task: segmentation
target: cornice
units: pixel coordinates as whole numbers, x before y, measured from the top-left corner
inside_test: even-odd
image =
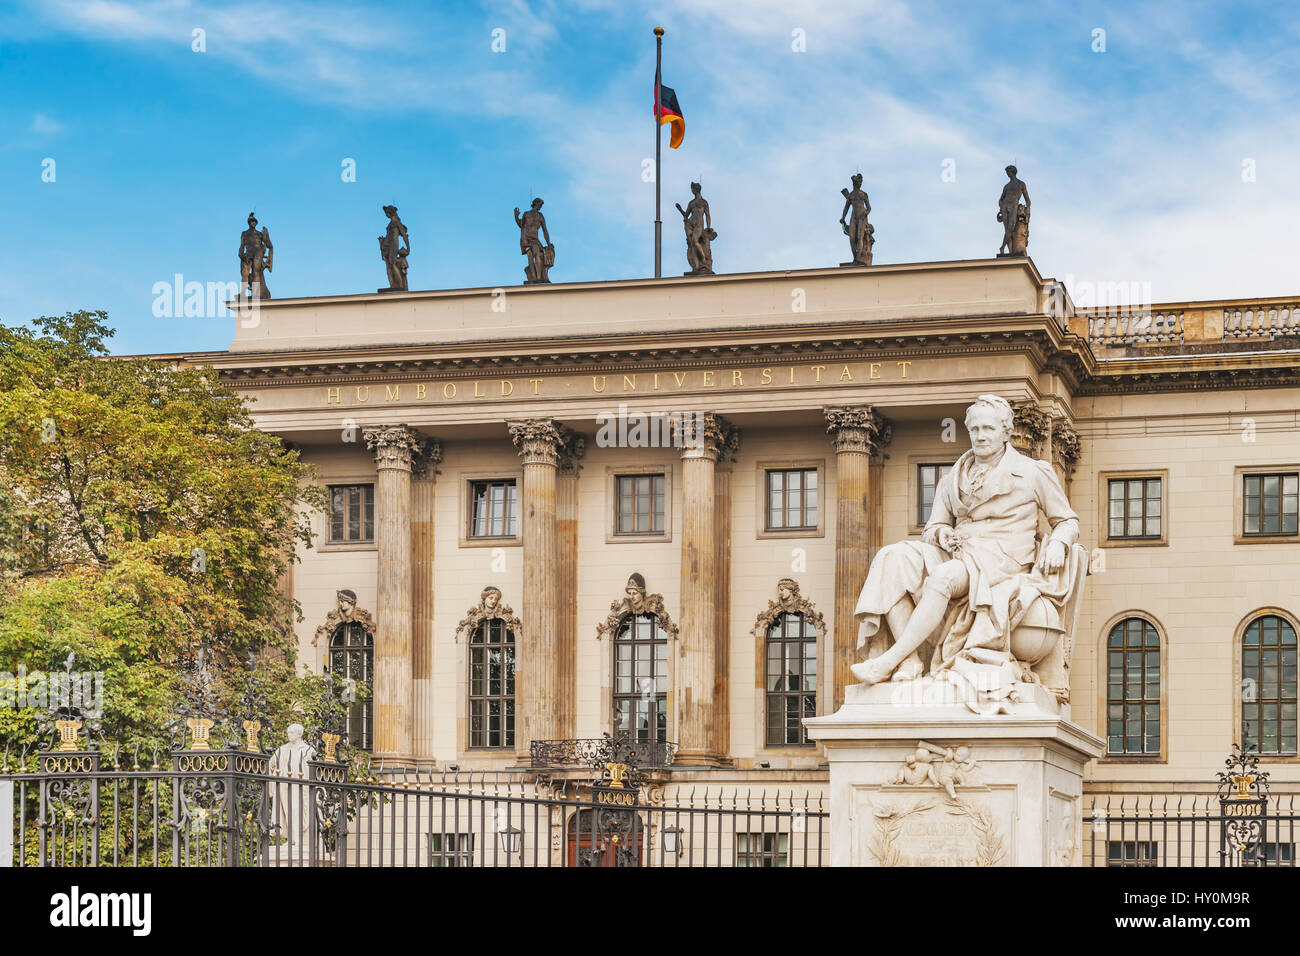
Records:
[[[258,311],[273,311],[284,308],[305,306],[323,307],[363,303],[408,302],[422,300],[473,297],[488,298],[503,291],[511,295],[552,295],[591,290],[617,290],[646,288],[660,291],[694,285],[725,285],[758,280],[779,281],[794,279],[839,278],[858,273],[848,273],[841,267],[828,266],[815,268],[717,274],[704,276],[677,276],[606,280],[587,280],[530,285],[509,285],[409,291],[398,293],[353,293],[337,295],[263,299],[258,301]],[[869,271],[872,276],[918,272],[947,272],[992,269],[1023,271],[1040,287],[1051,280],[1045,280],[1030,257],[996,257],[989,259],[948,260],[873,265]],[[233,301],[225,304],[233,312],[248,307]]]
[[[1039,364],[1072,382],[1086,377],[1096,360],[1082,338],[1061,328],[1048,316],[1019,314],[948,319],[903,320],[886,324],[854,322],[841,325],[709,330],[610,337],[599,349],[593,340],[524,341],[516,351],[502,352],[512,343],[494,343],[476,355],[472,342],[448,346],[388,346],[378,349],[322,350],[310,353],[223,353],[225,360],[211,363],[225,383],[242,388],[443,380],[478,375],[520,376],[536,370],[551,374],[666,370],[715,365],[722,360],[735,367],[760,367],[777,359],[810,358],[861,362],[864,353],[879,351],[893,358],[956,355],[1036,352]]]
[[[1122,393],[1126,394],[1162,391],[1215,390],[1247,388],[1300,386],[1300,351],[1271,350],[1266,353],[1257,351],[1115,359],[1098,361],[1096,373],[1083,382],[1076,393],[1082,396]]]

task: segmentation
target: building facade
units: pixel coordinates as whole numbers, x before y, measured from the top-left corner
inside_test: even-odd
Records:
[[[1298,790],[1296,640],[1299,625],[1300,301],[1180,302],[1120,316],[1083,312],[1026,257],[770,273],[274,300],[241,309],[230,350],[191,356],[251,398],[257,425],[295,444],[329,490],[330,512],[313,517],[317,537],[286,581],[306,615],[298,631],[303,666],[365,680],[375,697],[354,707],[351,736],[386,764],[512,770],[558,761],[566,742],[623,730],[661,753],[668,785],[822,789],[825,760],[799,721],[835,710],[858,657],[853,609],[876,548],[920,533],[937,480],[968,446],[962,416],[975,395],[995,392],[1017,406],[1016,446],[1052,463],[1065,483],[1092,560],[1071,662],[1071,719],[1107,740],[1110,752],[1088,769],[1089,793],[1206,792],[1234,740],[1256,743],[1278,793]]]

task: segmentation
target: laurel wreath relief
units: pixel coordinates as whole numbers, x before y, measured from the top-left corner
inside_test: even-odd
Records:
[[[896,843],[906,817],[933,808],[936,803],[923,799],[911,808],[881,807],[874,810],[876,833],[869,847],[870,852],[880,866],[897,867],[904,865],[903,856]],[[996,866],[1005,854],[1005,841],[998,832],[994,820],[988,811],[977,807],[969,801],[959,799],[948,803],[948,813],[968,818],[977,836],[976,865],[982,867]]]

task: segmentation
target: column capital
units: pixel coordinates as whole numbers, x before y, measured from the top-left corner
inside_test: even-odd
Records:
[[[562,443],[558,451],[558,464],[559,474],[563,476],[577,476],[580,467],[578,462],[585,454],[585,436],[575,431],[567,429],[562,429]]]
[[[513,419],[506,422],[511,438],[525,464],[544,464],[558,467],[566,442],[566,433],[572,434],[570,431],[550,418]]]
[[[892,426],[887,419],[870,405],[843,405],[839,406],[824,406],[823,411],[827,421],[827,431],[837,454],[848,453],[868,454],[875,461],[883,460],[884,450],[892,439]]]
[[[740,434],[736,427],[721,415],[705,412],[687,412],[670,416],[670,423],[674,433],[674,442],[682,448],[681,458],[686,459],[704,459],[723,464],[734,458],[739,446]]]
[[[1038,458],[1043,444],[1050,438],[1052,421],[1049,414],[1043,410],[1034,401],[1023,401],[1012,404],[1014,416],[1013,429],[1010,441],[1015,450],[1034,458]]]
[[[425,436],[404,424],[390,425],[368,426],[363,429],[363,438],[368,448],[374,455],[377,468],[411,471],[417,475],[422,475],[427,471],[435,468],[441,460],[440,442]]]
[[[1081,453],[1081,442],[1077,432],[1069,420],[1062,416],[1057,416],[1051,419],[1051,441],[1052,463],[1059,467],[1068,481],[1072,475]]]

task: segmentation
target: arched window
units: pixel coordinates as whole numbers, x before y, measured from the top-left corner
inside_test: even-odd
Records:
[[[1158,754],[1160,750],[1160,706],[1161,688],[1159,635],[1152,623],[1141,618],[1131,617],[1118,622],[1110,631],[1107,644],[1107,720],[1108,754],[1142,755]]]
[[[786,612],[779,615],[766,632],[766,741],[768,746],[804,745],[809,743],[802,718],[816,716],[817,672],[817,628],[802,612]]]
[[[353,621],[340,624],[334,631],[330,641],[330,671],[337,682],[349,678],[367,685],[371,693],[349,705],[347,721],[348,741],[352,746],[369,751],[372,747],[373,719],[373,698],[374,646],[372,636],[361,623]]]
[[[1244,632],[1242,643],[1242,676],[1241,687],[1243,748],[1255,747],[1259,754],[1292,755],[1297,754],[1297,634],[1290,622],[1278,615],[1264,615],[1251,622]]]
[[[614,637],[613,713],[615,734],[628,734],[634,742],[667,742],[667,639],[655,616],[646,614],[628,614],[621,620]]]
[[[482,620],[471,633],[469,645],[469,670],[470,748],[514,747],[515,741],[515,634],[501,617]]]

